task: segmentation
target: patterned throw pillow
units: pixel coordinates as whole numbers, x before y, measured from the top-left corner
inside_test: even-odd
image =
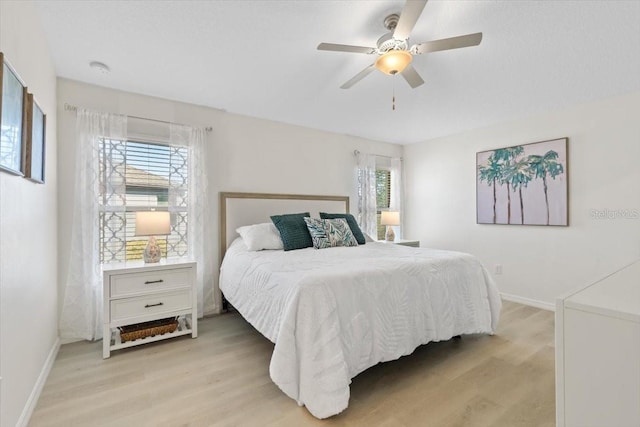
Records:
[[[313,242],[313,247],[317,249],[321,249],[339,246],[357,246],[358,244],[349,227],[345,219],[318,219],[305,217],[304,220],[306,223]]]
[[[331,243],[327,234],[324,222],[324,220],[307,217],[305,217],[304,220],[307,226],[310,235],[313,242],[313,248],[320,249],[327,248],[331,247]]]
[[[366,244],[366,239],[359,226],[355,218],[352,214],[336,213],[330,213],[320,212],[320,219],[328,219],[345,218],[351,230],[359,245]]]
[[[358,243],[351,230],[346,220],[342,218],[338,218],[334,219],[325,219],[325,229],[332,247],[337,246],[358,246]]]

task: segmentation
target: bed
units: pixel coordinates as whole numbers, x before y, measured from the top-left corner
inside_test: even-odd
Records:
[[[474,256],[464,253],[371,242],[353,247],[314,249],[249,251],[245,242],[232,231],[241,225],[263,222],[275,213],[308,211],[317,217],[317,211],[348,212],[348,198],[339,196],[299,196],[249,193],[221,193],[221,253],[225,253],[221,268],[220,287],[225,297],[247,321],[275,345],[270,364],[270,376],[285,394],[305,406],[313,416],[322,419],[338,414],[348,407],[351,379],[364,370],[380,362],[390,361],[412,353],[419,345],[467,334],[491,334],[496,330],[501,304],[496,287],[486,270]]]

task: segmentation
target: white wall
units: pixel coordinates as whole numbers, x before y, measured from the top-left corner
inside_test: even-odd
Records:
[[[36,184],[20,177],[0,172],[0,375],[2,379],[0,387],[0,425],[8,427],[23,421],[20,417],[28,415],[30,397],[49,356],[57,351],[57,256],[56,104],[56,80],[55,71],[36,11],[30,2],[0,1],[0,49],[33,94],[47,116],[45,185]]]
[[[469,252],[478,255],[493,274],[497,263],[503,266],[503,275],[493,275],[501,291],[521,298],[551,304],[556,296],[566,291],[589,284],[640,257],[640,214],[633,219],[593,219],[592,210],[628,210],[640,213],[640,127],[637,120],[640,107],[640,92],[590,103],[529,118],[404,147],[407,209],[405,238],[420,239],[422,246],[437,247]],[[475,165],[476,152],[526,143],[553,139],[568,136],[569,227],[556,227],[476,224]]]
[[[213,128],[208,137],[210,147],[208,160],[210,184],[209,220],[212,226],[212,238],[216,243],[211,258],[218,261],[218,192],[223,191],[237,191],[329,195],[349,195],[352,212],[357,209],[354,149],[384,155],[401,156],[402,146],[378,142],[233,114],[214,109],[114,90],[58,78],[59,156],[60,209],[59,214],[59,277],[62,285],[68,267],[72,212],[74,163],[75,149],[74,145],[75,113],[63,110],[65,103],[91,109]],[[251,95],[239,91],[237,96],[246,98],[246,102],[251,102]]]

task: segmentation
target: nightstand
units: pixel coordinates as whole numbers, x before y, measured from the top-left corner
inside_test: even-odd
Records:
[[[103,266],[103,358],[109,358],[111,351],[184,335],[190,334],[193,338],[197,337],[197,318],[196,263],[182,260],[171,260],[153,264],[146,264],[139,262]],[[178,318],[178,324],[175,331],[124,342],[119,328],[167,318]]]
[[[419,247],[419,240],[413,240],[397,239],[393,241],[379,240],[378,241],[378,242],[405,246],[415,247]]]

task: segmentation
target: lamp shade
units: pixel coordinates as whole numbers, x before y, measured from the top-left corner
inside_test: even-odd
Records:
[[[382,211],[381,216],[381,220],[380,225],[395,226],[400,225],[400,216],[399,212],[395,211]]]
[[[412,61],[412,54],[403,50],[389,50],[378,58],[375,63],[376,68],[385,74],[392,75],[402,72]]]
[[[142,211],[136,212],[135,229],[135,236],[144,236],[165,235],[170,234],[171,227],[170,226],[170,213],[166,211]]]

